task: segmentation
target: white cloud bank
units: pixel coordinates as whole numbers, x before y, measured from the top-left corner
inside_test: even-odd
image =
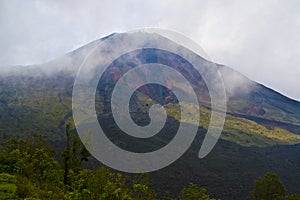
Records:
[[[236,1],[232,0],[224,1],[209,1],[189,0],[185,1],[163,0],[150,0],[142,1],[136,0],[118,1],[114,0],[100,1],[95,0],[89,1],[35,1],[1,0],[0,5],[0,66],[33,64],[45,62],[60,56],[89,42],[114,32],[120,32],[143,27],[158,27],[172,29],[180,32],[191,38],[201,45],[215,62],[221,63],[230,66],[256,81],[264,84],[290,97],[300,100],[300,1],[295,0],[285,1],[268,0],[264,1]]]

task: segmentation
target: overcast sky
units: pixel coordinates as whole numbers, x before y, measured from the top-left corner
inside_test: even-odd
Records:
[[[224,64],[237,70],[252,79],[295,99],[300,100],[300,2],[296,0],[280,1],[273,0],[241,1],[228,0],[224,1],[174,0],[161,0],[137,1],[129,0],[119,1],[111,0],[105,1],[101,0],[89,1],[62,1],[0,0],[0,64],[1,68],[8,65],[24,65],[40,63],[48,61],[113,32],[121,32],[142,27],[158,27],[170,29],[180,32],[194,40],[204,49],[214,62]]]

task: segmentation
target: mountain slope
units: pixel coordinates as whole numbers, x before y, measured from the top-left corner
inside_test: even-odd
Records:
[[[48,139],[55,140],[59,140],[64,136],[62,135],[63,125],[67,119],[71,122],[71,98],[73,85],[77,71],[87,54],[97,45],[111,36],[95,41],[68,54],[46,64],[20,67],[16,67],[1,73],[0,86],[0,108],[2,112],[0,128],[2,138],[13,136],[23,137],[34,132],[40,132]],[[218,66],[223,78],[228,98],[228,115],[225,128],[231,134],[222,136],[224,139],[248,146],[254,145],[261,146],[280,144],[293,144],[299,142],[299,137],[294,134],[299,134],[300,126],[300,103],[290,99],[280,94],[273,90],[252,81],[230,68],[219,64]],[[202,104],[202,110],[204,118],[201,122],[203,127],[207,127],[209,117],[210,99],[207,89],[204,82],[201,78],[188,73],[187,71],[182,71],[198,89],[198,97]],[[165,60],[168,65],[177,67],[183,62],[177,57],[161,51],[148,49],[139,52],[139,63],[144,59]],[[152,86],[148,86],[141,92],[140,96],[144,95],[155,102],[163,92]],[[112,81],[114,73],[111,75],[108,71],[106,82]],[[121,68],[125,63],[115,61],[115,66]],[[173,117],[179,119],[179,113],[174,112]],[[101,97],[108,91],[101,91],[99,87]],[[185,90],[178,82],[176,86]],[[172,103],[171,99],[163,104]],[[108,88],[109,91],[114,88]],[[275,135],[281,135],[281,138]]]
[[[168,190],[174,193],[190,182],[195,182],[209,189],[215,196],[227,200],[244,199],[251,188],[253,180],[267,171],[272,171],[278,174],[286,185],[289,192],[299,192],[300,168],[299,147],[300,139],[300,103],[286,97],[271,89],[250,80],[241,74],[226,66],[217,65],[219,70],[223,77],[228,99],[228,111],[224,128],[220,139],[211,153],[205,158],[200,160],[197,156],[210,119],[210,97],[206,86],[202,78],[186,68],[180,70],[196,90],[201,112],[200,124],[193,124],[199,127],[198,133],[191,148],[177,161],[168,167],[150,174],[151,184],[162,191]],[[64,126],[66,122],[72,122],[72,92],[76,73],[84,59],[91,50],[111,35],[105,38],[93,42],[46,64],[27,66],[19,66],[8,68],[0,74],[0,142],[12,137],[24,138],[30,137],[35,133],[42,135],[46,140],[60,149],[64,138]],[[101,125],[108,132],[107,136],[117,145],[130,151],[143,152],[152,151],[165,145],[173,138],[181,119],[178,103],[172,91],[157,85],[147,85],[140,88],[135,92],[130,102],[131,116],[138,125],[146,125],[149,121],[148,111],[151,104],[160,103],[166,107],[168,118],[164,128],[158,136],[146,141],[130,137],[125,134],[121,134],[112,117],[109,104],[109,98],[115,84],[122,74],[140,63],[150,61],[163,63],[178,69],[184,64],[189,67],[181,58],[176,55],[156,49],[142,49],[126,56],[133,59],[117,59],[108,69],[102,78],[103,84],[98,86],[96,97],[96,106]],[[195,105],[184,101],[184,106],[191,110],[195,109]],[[185,90],[184,84],[178,83],[173,83],[174,87]],[[119,34],[126,39],[126,34]]]

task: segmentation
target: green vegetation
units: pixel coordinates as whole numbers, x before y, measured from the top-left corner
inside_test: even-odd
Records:
[[[228,141],[234,142],[243,146],[254,146],[263,147],[270,146],[278,144],[295,144],[300,143],[300,135],[291,132],[285,129],[279,127],[275,127],[267,128],[267,127],[250,120],[234,116],[227,114],[223,132],[224,134],[221,135],[221,138]],[[204,107],[200,107],[200,124],[193,124],[198,125],[207,129],[209,124],[211,114],[210,110]],[[165,106],[169,115],[173,117],[178,121],[181,121],[180,115],[179,104],[169,104]],[[192,113],[196,106],[192,104],[184,103],[183,102],[183,106],[188,109]],[[190,122],[196,121],[193,119],[189,119]]]
[[[134,177],[111,171],[107,168],[103,167],[94,170],[82,168],[82,162],[87,161],[90,155],[82,145],[77,135],[71,132],[70,125],[67,125],[66,132],[67,136],[67,140],[65,148],[61,155],[61,162],[55,158],[56,153],[40,137],[35,135],[32,139],[22,140],[12,139],[6,142],[0,149],[0,199],[36,199],[51,199],[55,200],[59,199],[74,200],[72,199],[83,200],[97,199],[110,200],[152,200],[158,198],[155,191],[149,185],[147,175]],[[183,189],[179,199],[210,199],[205,190],[192,183],[188,188]]]
[[[0,143],[9,138],[13,137],[25,139],[33,133],[38,133],[42,135],[45,140],[55,142],[65,139],[63,128],[64,123],[72,123],[71,114],[72,101],[71,96],[72,90],[73,78],[68,76],[59,75],[42,81],[37,77],[21,78],[13,77],[6,79],[0,80],[0,110],[1,114],[0,119],[2,123],[0,125]],[[251,120],[227,114],[224,130],[222,135],[222,139],[236,143],[243,146],[252,146],[263,147],[284,144],[290,145],[300,143],[300,136],[296,134],[298,130],[291,132],[283,127],[270,125],[259,124]],[[268,119],[274,119],[270,116],[278,116],[273,120],[279,120],[297,124],[294,118],[290,119],[290,115],[278,109],[266,105],[263,106],[266,113],[263,117],[268,116]],[[210,118],[210,110],[204,106],[200,108],[200,124],[195,124],[207,129]],[[169,103],[165,107],[168,112],[168,115],[179,121],[181,120],[178,104]],[[240,110],[247,105],[252,103],[243,99],[241,100],[231,100],[228,107],[229,111]],[[143,107],[140,106],[156,103],[151,99],[142,93],[138,93],[138,99],[141,103],[137,104],[137,110],[149,109],[147,106]],[[192,114],[196,106],[185,102],[184,105]],[[98,95],[96,105],[97,110],[103,110],[100,96]],[[288,110],[295,110],[292,105],[284,104],[284,107],[288,107]],[[262,100],[256,101],[252,100],[258,104]],[[191,118],[189,121],[193,122],[196,120]]]
[[[6,173],[1,173],[0,176],[0,198],[3,199],[10,199],[14,198],[14,197],[16,193],[17,187],[15,183],[16,183],[16,180],[14,176]]]
[[[202,188],[201,189],[198,185],[191,183],[188,188],[184,188],[181,192],[179,199],[180,200],[212,200],[216,200],[209,197],[206,192],[207,192],[206,189]]]
[[[232,141],[244,146],[257,146],[261,147],[274,145],[279,144],[295,144],[300,142],[300,135],[295,134],[290,132],[289,131],[279,127],[268,128],[253,121],[247,119],[235,117],[227,114],[224,130],[227,134],[223,134],[222,138],[227,140]]]
[[[35,135],[30,139],[25,140],[9,139],[0,149],[0,199],[25,199],[29,200],[48,199],[72,199],[83,200],[87,199],[120,200],[151,200],[155,199],[176,200],[216,200],[207,194],[207,190],[193,183],[181,190],[177,196],[166,191],[164,197],[160,197],[155,190],[151,188],[147,174],[132,176],[112,171],[104,167],[97,169],[84,169],[82,165],[84,161],[89,161],[90,155],[81,143],[77,135],[70,130],[70,125],[66,126],[66,141],[65,148],[61,154],[61,159],[56,159],[56,152],[52,149],[42,140],[40,136]],[[291,195],[287,195],[287,191],[277,176],[271,173],[268,173],[255,181],[253,190],[250,195],[253,200],[299,200],[300,196],[296,194]]]
[[[41,77],[10,77],[2,78],[0,82],[0,110],[1,114],[0,119],[2,123],[0,123],[0,141],[2,142],[9,138],[13,137],[25,139],[30,137],[34,133],[40,133],[46,141],[60,141],[64,139],[62,123],[68,122],[72,121],[68,115],[71,110],[71,87],[72,79],[68,78],[60,79],[60,76],[53,78],[46,78],[41,81]]]
[[[251,192],[251,196],[252,200],[298,200],[300,199],[300,195],[295,194],[289,195],[286,194],[287,192],[284,186],[276,174],[274,174],[269,172],[264,175],[264,176],[257,179],[254,183],[254,188]]]
[[[84,161],[88,161],[88,156],[89,158],[90,154],[86,149],[86,148],[81,145],[81,142],[77,134],[75,135],[71,133],[70,125],[69,123],[66,127],[66,138],[67,136],[66,142],[66,146],[61,156],[62,157],[64,172],[64,176],[63,181],[65,185],[70,185],[69,178],[69,174],[73,169],[73,172],[78,173],[82,168],[82,162]],[[71,146],[71,142],[72,140],[72,144]]]

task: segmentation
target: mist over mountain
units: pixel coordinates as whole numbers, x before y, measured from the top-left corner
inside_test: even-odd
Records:
[[[160,63],[171,66],[176,69],[187,78],[195,90],[200,104],[201,120],[199,126],[198,135],[193,145],[179,161],[164,169],[152,174],[153,186],[168,190],[164,182],[170,181],[182,185],[190,181],[194,181],[206,185],[222,195],[222,199],[239,199],[239,196],[248,191],[254,178],[271,169],[283,177],[289,191],[299,192],[300,180],[299,170],[300,166],[300,159],[298,155],[300,148],[300,102],[288,98],[272,89],[251,80],[229,67],[217,64],[218,71],[222,74],[227,98],[227,116],[223,132],[220,140],[211,154],[202,161],[195,157],[207,128],[211,112],[210,96],[205,82],[200,75],[192,71],[192,66],[178,55],[159,49],[138,49],[117,59],[109,66],[101,79],[103,84],[98,85],[96,99],[96,105],[98,117],[103,120],[102,126],[109,131],[108,137],[120,147],[131,150],[142,148],[144,152],[163,146],[173,137],[171,132],[178,127],[180,116],[177,99],[169,89],[155,85],[147,85],[138,89],[132,99],[130,107],[134,121],[139,125],[147,124],[149,107],[153,104],[159,103],[167,107],[168,119],[164,132],[169,134],[162,135],[150,141],[143,142],[120,135],[111,117],[110,104],[109,98],[115,84],[123,74],[141,63],[149,62]],[[76,50],[47,63],[38,65],[6,67],[0,70],[0,137],[1,142],[8,138],[14,137],[21,138],[29,138],[35,133],[41,134],[48,141],[59,145],[64,139],[64,125],[68,122],[72,122],[72,91],[77,72],[81,65],[92,50],[103,41],[113,35],[117,35],[126,41],[127,34],[116,33],[88,44]],[[184,91],[185,87],[179,83],[174,83],[174,86]],[[176,184],[168,189],[176,191]],[[201,58],[204,64],[210,61]],[[192,110],[194,105],[187,104]],[[158,35],[157,37],[163,41],[163,37]],[[178,44],[171,44],[178,47],[183,48]],[[245,186],[239,186],[245,181]],[[225,183],[229,187],[222,187]],[[143,75],[148,75],[145,71]]]

